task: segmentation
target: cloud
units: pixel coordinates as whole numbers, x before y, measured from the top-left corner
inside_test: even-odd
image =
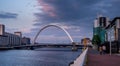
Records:
[[[91,0],[86,1],[84,0],[37,0],[39,5],[37,6],[42,8],[39,9],[40,12],[34,13],[34,14],[36,18],[36,23],[33,25],[37,26],[49,24],[54,23],[58,23],[63,24],[63,23],[68,26],[73,26],[73,25],[78,27],[79,25],[79,28],[77,30],[80,28],[88,28],[89,30],[89,26],[86,26],[86,24],[90,24],[88,25],[92,26],[92,23],[96,17],[97,13],[97,10],[93,9],[93,5],[95,7],[94,5],[100,2],[96,0],[89,1]],[[91,27],[90,29],[92,30]]]
[[[89,34],[92,30],[92,20],[95,18],[90,16],[95,16],[97,13],[97,11],[93,11],[95,10],[90,7],[94,6],[94,3],[98,3],[100,1],[93,0],[92,2],[90,1],[88,2],[84,0],[79,1],[81,0],[37,0],[39,5],[37,6],[42,8],[39,9],[40,12],[34,13],[34,14],[36,18],[36,24],[35,22],[34,26],[39,26],[43,27],[41,26],[48,24],[52,24],[59,25],[66,29],[72,36],[77,36],[77,38],[74,37],[74,39],[78,39],[79,42],[81,37],[78,37],[82,35],[85,36],[82,34],[87,34],[89,31]],[[56,31],[57,34],[58,32],[54,29],[52,29],[54,33]],[[38,30],[38,28],[37,28],[33,30]],[[59,35],[59,37],[62,36],[64,35]],[[87,29],[87,33],[86,31]],[[54,35],[56,35],[55,33]],[[49,31],[48,32],[49,34]]]
[[[97,11],[99,13],[103,14],[103,15],[108,17],[113,18],[117,16],[120,16],[120,12],[119,14],[120,10],[119,8],[120,4],[119,5],[120,1],[120,0],[108,0],[110,1],[106,0],[103,0],[99,2],[95,4],[94,4],[92,9]]]
[[[120,8],[119,10],[120,3],[119,5],[120,1],[118,0],[91,0],[93,1],[89,0],[37,0],[38,4],[38,6],[36,6],[41,8],[37,9],[41,12],[34,13],[34,15],[36,18],[34,26],[40,26],[42,27],[43,25],[50,24],[60,25],[66,29],[67,29],[68,32],[73,36],[78,36],[78,38],[87,37],[88,37],[92,38],[92,34],[93,24],[94,19],[96,19],[98,13],[102,14],[103,16],[107,16],[111,18],[114,18],[116,16],[120,16]],[[37,28],[35,29],[33,30],[35,30],[39,29]],[[76,39],[79,40],[81,39]]]
[[[6,27],[6,31],[9,32],[13,33],[19,29],[17,28],[12,28]]]
[[[3,19],[16,19],[18,15],[19,14],[8,12],[0,12],[0,18]]]
[[[93,11],[90,6],[92,6],[94,2],[95,3],[98,1],[94,0],[91,2],[91,0],[88,4],[87,1],[81,0],[83,1],[77,0],[68,0],[70,1],[66,0],[49,0],[51,1],[47,0],[38,0],[39,5],[37,5],[42,7],[40,10],[44,11],[41,13],[37,13],[33,14],[38,18],[38,21],[41,20],[45,22],[68,22],[68,23],[81,19],[85,18],[90,17],[93,15]],[[86,5],[87,4],[89,5]]]

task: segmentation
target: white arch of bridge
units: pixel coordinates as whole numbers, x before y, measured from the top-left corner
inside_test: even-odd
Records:
[[[36,35],[33,41],[33,44],[35,44],[35,42],[40,33],[45,29],[52,26],[63,30],[67,35],[69,38],[72,44],[73,42],[73,40],[69,33],[62,27],[57,25],[47,25],[45,26],[41,29],[39,31]]]

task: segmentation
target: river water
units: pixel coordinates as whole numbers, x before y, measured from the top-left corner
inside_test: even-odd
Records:
[[[75,52],[71,51],[71,48],[38,48],[40,49],[30,50],[10,50],[0,51],[0,66],[68,66],[70,62],[74,60],[80,55],[81,51],[79,48],[79,50]]]

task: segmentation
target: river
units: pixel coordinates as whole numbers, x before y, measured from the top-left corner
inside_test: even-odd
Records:
[[[70,62],[74,60],[80,55],[81,51],[79,48],[79,50],[75,52],[71,51],[71,48],[38,48],[40,49],[30,50],[8,50],[0,51],[0,66],[68,66]]]

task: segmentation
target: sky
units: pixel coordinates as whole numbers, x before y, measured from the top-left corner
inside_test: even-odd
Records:
[[[75,42],[80,42],[82,38],[91,38],[92,40],[93,32],[93,23],[97,16],[99,14],[106,17],[109,17],[109,19],[113,19],[115,17],[120,16],[120,0],[0,0],[0,24],[4,24],[6,29],[4,30],[7,32],[13,33],[17,31],[21,31],[23,35],[23,36],[30,37],[32,41],[40,29],[41,29],[45,26],[50,24],[55,25],[57,25],[66,29],[69,33]],[[43,30],[39,35],[36,41],[36,42],[45,43],[70,43],[70,39],[67,36],[64,31],[58,28],[54,27],[51,26]]]

